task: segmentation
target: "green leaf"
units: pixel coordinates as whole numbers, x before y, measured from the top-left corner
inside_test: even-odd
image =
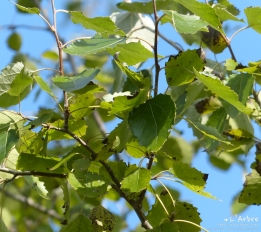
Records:
[[[174,160],[174,159],[177,160],[190,164],[193,156],[193,148],[191,144],[190,144],[185,140],[181,137],[175,136],[177,137],[172,137],[171,135],[164,144],[160,151],[164,152],[168,155]]]
[[[153,5],[152,1],[148,1],[150,2],[130,2],[132,3],[125,2],[117,3],[117,7],[123,10],[138,13],[149,14],[153,14]],[[158,11],[164,9],[166,9],[173,4],[173,1],[163,0],[165,1],[159,0],[156,1],[157,9]]]
[[[29,122],[28,125],[31,125],[35,127],[39,126],[45,123],[50,122],[48,121],[52,118],[53,114],[53,111],[51,110],[42,110],[38,116],[38,118]]]
[[[249,7],[244,10],[244,11],[247,18],[248,24],[249,26],[259,33],[261,33],[261,8],[259,7]]]
[[[184,106],[180,114],[184,113],[188,108],[188,107],[192,105],[193,103],[197,98],[200,94],[204,88],[204,85],[199,81],[197,80],[193,82],[186,88],[187,93],[186,96],[186,101]]]
[[[131,192],[139,192],[147,188],[150,182],[151,176],[150,171],[144,168],[138,168],[138,169],[124,177],[123,181],[121,183],[121,188],[129,190]]]
[[[70,101],[69,107],[70,113],[74,118],[82,118],[86,116],[91,114],[94,109],[94,108],[89,107],[92,105],[95,105],[96,99],[93,94],[86,94],[82,95],[77,95],[73,97]]]
[[[95,231],[96,232],[105,232],[103,231],[109,232],[113,231],[116,221],[115,217],[110,211],[106,210],[103,206],[99,205],[100,206],[96,206],[90,211],[89,215],[90,219],[92,222],[93,227]]]
[[[115,176],[120,183],[123,180],[125,172],[128,167],[122,160],[120,161],[109,162],[108,165],[113,171]]]
[[[51,97],[56,98],[58,98],[53,94],[51,89],[43,79],[39,76],[35,76],[33,77],[36,82],[42,90],[48,93]]]
[[[80,73],[75,76],[70,77],[64,76],[56,76],[52,79],[55,85],[59,87],[61,89],[68,92],[75,91],[81,89],[88,84],[91,80],[95,78],[95,77],[99,72],[101,70],[97,69],[89,69]]]
[[[3,232],[9,232],[9,231],[6,226],[2,218],[0,220],[0,231]]]
[[[189,123],[203,134],[213,139],[226,144],[230,145],[232,144],[223,137],[222,136],[217,130],[218,129],[208,126],[204,125],[198,122],[193,122],[190,120],[186,119]]]
[[[20,155],[18,159],[17,166],[16,165],[17,170],[28,171],[36,171],[48,173],[58,173],[63,174],[64,172],[62,168],[57,168],[54,172],[49,170],[51,168],[57,164],[60,160],[59,158],[51,157],[45,157],[32,154],[22,153]]]
[[[191,190],[199,194],[201,194],[203,191],[205,187],[208,176],[208,174],[205,174],[201,172],[196,169],[191,167],[187,164],[179,161],[174,161],[172,166],[173,168],[171,171],[175,177],[181,180],[182,180],[182,184],[187,187]]]
[[[108,136],[108,137],[102,142],[106,144],[102,147],[102,149],[97,156],[96,160],[105,160],[109,158],[113,153],[116,153],[117,154],[123,151],[128,141],[131,134],[131,133],[128,126],[128,122],[125,118]]]
[[[46,195],[48,195],[48,190],[47,192],[45,185],[44,187],[44,182],[40,181],[38,177],[32,176],[23,176],[23,177],[33,190],[34,189],[42,198],[47,199],[48,199],[50,198]]]
[[[10,0],[11,2],[17,6],[17,8],[28,13],[33,14],[40,14],[40,9],[39,9],[35,7],[25,7],[15,3]]]
[[[190,34],[194,34],[198,31],[208,31],[207,26],[208,24],[200,19],[200,17],[195,15],[188,15],[180,14],[175,11],[167,10],[163,10],[163,12],[167,15],[165,16],[169,22],[173,24],[178,33]]]
[[[108,48],[112,48],[118,44],[123,43],[125,43],[126,39],[125,37],[115,38],[105,38],[98,34],[95,35],[95,36],[90,39],[84,39],[71,43],[70,45],[63,49],[63,51],[69,54],[74,55],[84,56],[97,53],[105,50]]]
[[[115,12],[110,16],[117,26],[123,30],[126,34],[131,35],[131,38],[127,38],[127,42],[136,42],[140,41],[142,45],[148,49],[149,50],[151,50],[151,44],[154,44],[155,33],[154,32],[154,24],[153,20],[149,17],[136,13],[126,12]],[[141,38],[141,40],[137,39],[134,38]],[[149,43],[150,45],[146,44]]]
[[[122,112],[128,112],[132,110],[134,108],[138,107],[138,106],[146,101],[148,97],[148,90],[146,89],[141,89],[139,93],[135,96],[119,96],[115,98],[114,99],[113,103],[112,103],[110,111],[108,113],[111,115],[116,114]]]
[[[15,32],[11,34],[8,38],[7,42],[9,47],[15,51],[19,51],[22,43],[22,39],[20,35],[21,34],[19,34]]]
[[[173,0],[176,2],[180,3],[193,13],[198,16],[212,27],[222,33],[224,33],[223,29],[218,16],[213,8],[208,4],[207,4],[193,0],[189,1],[185,0]]]
[[[73,232],[71,231],[78,232],[86,231],[90,232],[94,232],[91,221],[86,217],[82,214],[80,214],[74,218],[66,225],[61,228],[60,232]]]
[[[261,203],[261,195],[259,194],[261,190],[261,177],[257,172],[257,171],[253,169],[251,173],[246,176],[246,180],[245,181],[243,190],[241,192],[239,199],[239,203],[242,203],[250,205],[260,205]]]
[[[230,12],[229,11],[226,7],[220,4],[216,4],[212,7],[214,8],[216,12],[219,17],[219,18],[222,22],[228,20],[232,20],[240,22],[244,22],[244,20],[243,19],[239,19],[234,15]]]
[[[118,44],[116,47],[112,48],[108,48],[107,50],[112,56],[115,55],[120,62],[124,62],[131,66],[141,62],[143,62],[150,58],[154,58],[154,54],[143,46],[142,46],[140,42],[134,43],[136,42],[130,42],[132,43],[124,44]]]
[[[8,131],[4,131],[0,132],[0,163],[2,163],[4,159],[8,156],[9,152],[14,148],[14,146],[18,140],[19,138],[15,130],[10,130]]]
[[[239,15],[240,11],[232,4],[227,0],[218,0],[217,2],[226,7],[227,9],[227,11],[236,16]]]
[[[81,13],[83,12],[71,11],[70,12],[70,19],[71,19],[73,23],[77,24],[77,23],[81,24],[84,28],[93,30],[97,32],[102,34],[102,35],[107,37],[110,35],[116,35],[125,36],[125,33],[116,26],[112,20],[108,17],[102,17],[88,18]]]
[[[156,227],[155,227],[152,229],[147,230],[147,231],[152,232],[170,232],[168,231],[174,232],[178,232],[180,231],[178,227],[177,223],[171,222],[167,222],[169,223],[164,223]]]
[[[49,50],[45,51],[43,54],[42,52],[42,57],[56,62],[59,60],[59,55],[57,54],[58,53],[51,50]]]
[[[81,136],[85,135],[87,127],[86,125],[86,121],[82,119],[81,120],[77,119],[79,120],[69,120],[69,125],[68,123],[69,129],[70,131],[76,135],[81,137]],[[69,135],[62,131],[51,129],[53,130],[49,130],[49,134],[48,139],[50,141],[54,140],[69,139],[74,139]],[[55,127],[62,128],[64,127],[64,120],[58,120],[53,123],[49,124]]]
[[[1,74],[0,75],[0,95],[1,95],[7,92],[12,88],[12,84],[18,75],[20,74],[20,79],[21,77],[21,75],[25,74],[27,78],[27,76],[28,74],[24,68],[24,65],[20,62],[16,62],[18,63],[13,63],[9,65],[5,68],[3,69]]]
[[[79,153],[74,153],[74,152],[71,154],[67,155],[60,160],[56,165],[49,169],[50,170],[52,171],[58,168],[63,164],[69,160],[74,156],[78,154]]]
[[[108,180],[102,176],[96,173],[94,173],[83,171],[85,172],[79,172],[69,173],[68,180],[70,184],[78,193],[83,195],[87,197],[88,198],[96,198],[102,196],[107,192]]]
[[[221,134],[223,133],[225,126],[226,124],[227,126],[227,115],[225,110],[222,106],[222,108],[218,109],[215,111],[210,115],[208,120],[206,126],[213,128],[214,128]],[[219,146],[219,142],[217,140],[213,140],[213,139],[209,137],[205,137],[204,140],[206,149],[210,151],[213,150],[214,150]]]
[[[126,145],[126,152],[131,156],[135,158],[141,158],[145,156],[147,151],[146,147],[140,145],[138,141],[135,137],[131,137],[131,138]]]
[[[252,94],[252,90],[255,78],[254,77],[252,74],[242,73],[240,74],[235,74],[231,75],[226,85],[227,86],[238,95],[238,100],[244,105],[245,105],[247,101],[249,96]],[[226,102],[224,102],[223,105],[230,116],[230,117],[235,118],[238,114],[239,113],[238,111],[233,105]]]
[[[143,77],[144,76],[140,73],[137,73],[129,69],[120,62],[118,60],[114,60],[115,62],[122,71],[123,72],[124,72],[134,85],[140,89],[143,88],[150,88],[151,86],[151,80],[149,78]]]
[[[86,86],[81,89],[74,91],[72,92],[75,94],[86,94],[84,93],[92,94],[100,92],[105,92],[105,91],[104,87],[100,86],[96,84],[95,85],[92,81],[90,82],[86,85]]]
[[[17,113],[11,111],[5,110],[4,111],[0,111],[0,132],[3,129],[7,129],[14,125],[14,126],[18,123],[24,121],[23,117]]]
[[[24,67],[19,74],[17,74],[15,78],[12,82],[10,86],[10,88],[7,93],[12,96],[16,96],[16,97],[21,95],[28,86],[32,86],[31,85],[33,81],[33,80],[31,76],[28,71]]]
[[[72,165],[75,171],[78,172],[85,171],[89,168],[90,164],[90,160],[85,158],[81,159],[79,159],[75,160],[73,164]]]
[[[252,110],[244,106],[238,99],[238,95],[227,86],[223,85],[223,84],[219,79],[215,79],[209,76],[205,76],[205,75],[198,73],[194,68],[194,71],[197,77],[204,85],[208,87],[209,91],[210,90],[218,96],[232,105],[234,105],[239,111],[249,115],[250,114],[252,113]]]
[[[174,219],[175,220],[183,220],[195,223],[195,224],[200,225],[201,221],[202,221],[200,217],[196,207],[193,206],[193,205],[186,202],[182,202],[177,200],[173,203],[169,195],[163,195],[163,194],[159,196],[161,201],[161,202],[157,199],[155,203],[152,207],[148,214],[147,219],[153,227],[156,227],[165,223],[169,223],[170,221],[169,215]],[[174,224],[178,226],[178,231],[183,232],[198,232],[199,228],[191,224],[182,222],[175,222]],[[163,207],[162,204],[164,205],[168,212],[169,216],[165,211]]]
[[[232,59],[228,59],[227,61],[226,59],[226,64],[225,65],[227,70],[231,71],[235,70],[235,69],[237,66],[239,64]]]
[[[197,70],[201,71],[205,65],[203,60],[198,55],[196,50],[189,50],[180,53],[176,56],[171,56],[169,60],[166,64],[165,69],[166,76],[166,80],[169,86],[176,86],[183,85],[189,83],[193,81],[195,77],[195,75],[193,72],[193,67]]]
[[[175,116],[175,107],[173,102],[169,96],[160,94],[154,98],[149,100],[145,103],[140,105],[138,108],[134,108],[132,112],[130,112],[129,118],[129,122],[130,128],[133,134],[139,141],[140,145],[144,146],[153,151],[159,150],[166,140],[170,132],[171,126],[173,125]]]

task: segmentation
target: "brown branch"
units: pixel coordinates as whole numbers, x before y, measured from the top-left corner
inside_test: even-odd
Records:
[[[6,182],[10,182],[16,178],[18,176],[41,176],[50,177],[63,178],[67,178],[67,176],[66,174],[54,173],[49,173],[34,171],[18,171],[6,168],[0,168],[0,172],[8,173],[13,175],[14,176],[10,179],[4,181]]]
[[[49,216],[60,221],[64,220],[65,219],[58,214],[52,209],[49,209],[35,202],[30,198],[24,196],[16,193],[14,194],[10,193],[10,192],[5,190],[4,193],[7,196],[11,198],[27,205],[35,209],[40,212]],[[0,188],[0,191],[2,191],[2,188]]]
[[[115,176],[112,169],[107,165],[107,163],[101,160],[99,162],[102,164],[107,171],[110,176],[115,184],[116,185],[112,185],[112,188],[119,193],[119,195],[127,201],[132,207],[136,213],[139,218],[141,222],[141,226],[145,229],[153,229],[153,228],[150,224],[146,218],[146,217],[142,211],[142,206],[139,204],[137,204],[137,201],[128,198],[128,197],[121,189],[121,185],[117,178]]]

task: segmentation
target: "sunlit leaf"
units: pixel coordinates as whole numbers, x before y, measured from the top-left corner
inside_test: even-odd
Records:
[[[261,8],[259,7],[249,7],[245,9],[245,14],[247,18],[248,24],[249,26],[259,33],[261,33]]]
[[[71,91],[75,91],[81,89],[87,85],[99,72],[101,70],[97,69],[88,69],[76,75],[71,77],[63,76],[57,76],[52,79],[55,85],[57,85],[60,89],[71,92]]]
[[[80,24],[87,29],[90,29],[102,34],[104,36],[108,37],[108,35],[113,34],[119,35],[121,36],[125,36],[125,34],[123,31],[116,27],[116,26],[112,20],[108,17],[101,17],[89,18],[85,16],[84,16],[82,12],[72,11],[70,11],[70,18],[74,24],[78,23]]]
[[[178,33],[190,34],[194,34],[198,31],[208,31],[207,26],[208,24],[200,19],[200,17],[195,15],[186,15],[180,14],[177,12],[176,11],[164,10],[163,12],[167,15],[164,17],[168,18],[168,21],[173,24]]]
[[[89,39],[84,39],[76,41],[70,44],[70,45],[63,49],[63,51],[69,54],[74,55],[84,56],[92,54],[97,54],[95,53],[101,52],[107,49],[108,48],[112,48],[118,44],[123,43],[125,43],[126,39],[125,37],[115,38],[105,38],[98,34],[95,35],[95,36]]]

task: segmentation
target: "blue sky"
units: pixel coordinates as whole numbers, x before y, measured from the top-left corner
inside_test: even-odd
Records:
[[[179,184],[175,184],[175,188],[181,191],[181,200],[187,201],[193,204],[199,211],[203,220],[202,226],[213,231],[239,230],[243,228],[247,229],[250,225],[239,225],[238,219],[241,217],[258,217],[261,222],[261,212],[260,207],[254,206],[250,206],[247,210],[236,216],[231,216],[230,206],[233,197],[242,189],[244,180],[244,174],[241,167],[235,163],[228,171],[221,171],[209,163],[207,153],[200,151],[193,161],[192,165],[204,173],[209,173],[206,190],[222,201],[217,201],[200,196],[188,190]],[[6,0],[1,0],[0,17],[0,49],[1,53],[0,64],[0,69],[3,69],[10,61],[15,52],[6,47],[6,39],[11,34],[10,30],[3,29],[1,25],[11,25],[22,24],[38,26],[45,26],[45,23],[38,16],[21,14],[16,13],[13,4]],[[260,43],[261,39],[261,35],[250,28],[238,34],[233,40],[231,45],[234,51],[236,58],[243,64],[247,64],[248,61],[256,61],[260,60],[261,48]],[[35,30],[34,31],[20,28],[18,31],[22,36],[23,42],[21,52],[28,54],[35,59],[41,59],[41,55],[46,49],[55,48],[55,42],[52,35],[43,31]],[[71,24],[67,25],[63,19],[68,16],[61,13],[58,21],[60,25],[59,30],[60,35],[67,40],[80,36],[88,36],[80,26]],[[38,109],[39,105],[43,105],[50,100],[46,95],[42,94],[38,101],[34,102],[33,94],[31,94],[22,105],[22,109],[28,115],[32,114]],[[160,30],[169,38],[183,45],[185,49],[189,47],[183,43],[181,38],[170,25],[164,25]],[[260,1],[252,0],[245,1],[231,0],[230,2],[236,5],[241,11],[239,18],[245,19],[243,9],[249,6],[261,6]],[[164,55],[177,54],[174,49],[160,40],[159,47],[160,54]],[[92,17],[107,14],[106,9],[106,0],[100,0],[99,2],[103,4],[98,12],[92,12]],[[254,151],[253,150],[246,156],[241,157],[247,161],[247,168],[254,160]],[[227,48],[223,53],[217,55],[218,61],[222,61],[231,57]],[[233,32],[245,25],[244,23],[237,23],[229,22],[232,29],[230,36]],[[133,215],[128,219],[134,227],[139,223],[137,216]],[[192,140],[193,138],[190,130],[185,130],[182,136],[188,140]],[[162,71],[161,77],[161,91],[165,91],[165,78]],[[256,132],[256,136],[260,138],[260,128],[255,127]],[[57,0],[56,3],[57,8],[62,7],[62,1]],[[234,221],[234,226],[225,221],[225,219],[230,219]],[[213,58],[213,54],[209,51],[207,51],[208,58]],[[253,227],[259,230],[255,231],[261,231],[261,224]],[[183,130],[185,124],[179,124],[177,127]],[[106,129],[111,130],[113,125],[109,124]],[[94,0],[90,1],[85,1],[91,4],[97,1]],[[47,6],[49,1],[43,0],[44,4]],[[47,78],[48,73],[40,73]],[[146,66],[152,65],[150,61]],[[120,2],[118,1],[109,1],[112,2]]]

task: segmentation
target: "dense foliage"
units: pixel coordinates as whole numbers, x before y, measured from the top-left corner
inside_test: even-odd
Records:
[[[54,0],[50,0],[52,21],[42,8],[41,2],[18,0],[16,6],[19,13],[35,14],[42,18],[47,25],[46,32],[52,33],[57,45],[56,51],[49,50],[42,54],[42,59],[51,59],[53,67],[39,68],[26,55],[19,52],[22,42],[20,34],[14,30],[7,40],[8,46],[16,52],[13,62],[3,68],[0,77],[0,151],[2,192],[1,231],[29,231],[52,231],[54,227],[61,226],[61,231],[122,231],[126,226],[126,216],[133,210],[140,220],[141,227],[135,231],[201,231],[201,219],[197,208],[190,203],[179,201],[179,194],[175,189],[175,184],[181,184],[190,190],[207,198],[217,199],[204,190],[209,175],[191,166],[193,156],[199,148],[204,148],[214,166],[224,170],[234,162],[245,165],[239,156],[248,153],[252,147],[256,147],[256,160],[251,164],[252,172],[247,175],[238,201],[247,205],[261,205],[261,143],[254,135],[253,123],[260,126],[260,69],[261,61],[249,62],[246,67],[238,62],[230,45],[233,38],[243,30],[249,28],[261,34],[261,7],[250,7],[243,10],[248,22],[238,18],[239,10],[226,0],[200,2],[195,0],[156,0],[145,2],[121,2],[117,4],[118,11],[107,17],[88,17],[79,11],[81,2],[70,3],[67,10],[56,9]],[[34,117],[9,109],[19,104],[38,87],[36,97],[43,92],[49,94],[53,102],[40,109]],[[81,37],[65,42],[56,22],[57,13],[67,14],[72,22],[96,33],[91,37]],[[162,24],[171,24],[188,45],[197,44],[199,48],[185,50],[166,35],[162,35],[159,30]],[[181,121],[185,122],[198,140],[191,144],[180,137],[174,126]],[[232,57],[221,63],[207,59],[203,49],[208,49],[217,54],[228,48]],[[124,215],[112,213],[101,204],[107,200],[116,204],[120,201],[128,209]],[[177,54],[165,57],[158,53],[159,37],[170,44]],[[222,23],[230,20],[246,24],[228,38]],[[159,90],[159,72],[165,72],[167,90]],[[117,119],[118,123],[109,134],[103,124]],[[143,69],[143,63],[150,59],[154,61],[151,69]],[[42,77],[42,72],[52,72],[50,80]],[[174,185],[166,185],[166,180],[175,181]],[[5,215],[11,215],[12,219],[5,222]],[[147,196],[153,196],[153,201]],[[23,211],[26,203],[27,210]],[[44,215],[40,217],[38,211]]]

